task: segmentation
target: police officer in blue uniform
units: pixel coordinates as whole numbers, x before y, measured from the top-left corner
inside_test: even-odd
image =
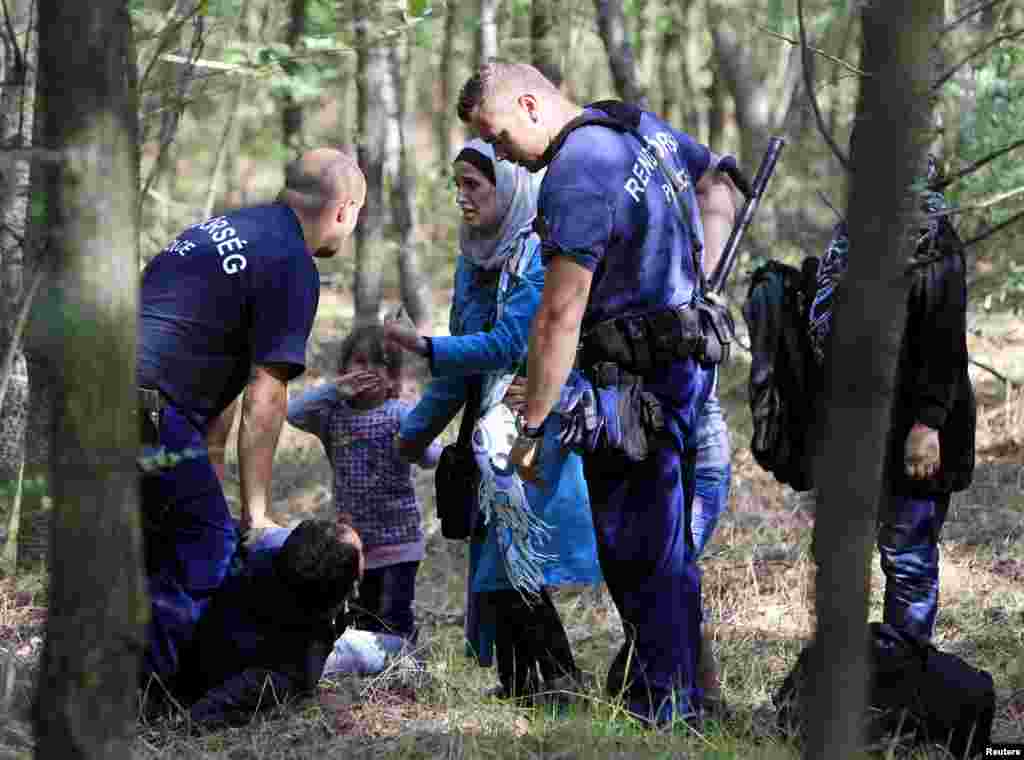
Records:
[[[542,300],[530,333],[527,397],[512,458],[526,479],[537,471],[537,432],[557,402],[583,337],[580,368],[598,388],[606,371],[628,370],[642,379],[643,389],[660,401],[666,436],[638,462],[608,447],[583,454],[603,574],[626,631],[626,642],[613,663],[607,685],[610,692],[624,694],[631,713],[658,724],[699,716],[702,696],[697,677],[701,637],[700,578],[689,521],[694,491],[695,438],[700,412],[711,389],[712,369],[686,348],[700,290],[700,246],[721,251],[736,213],[731,182],[716,170],[718,156],[649,113],[620,103],[584,109],[568,100],[532,66],[490,62],[468,80],[460,95],[459,115],[493,145],[498,155],[535,171],[547,167],[538,202],[538,224],[548,268]],[[595,119],[620,122],[620,129],[593,123]]]
[[[143,451],[140,461],[146,566],[152,609],[142,676],[166,678],[176,672],[180,650],[187,643],[206,604],[225,578],[239,540],[237,524],[230,514],[221,485],[225,445],[237,397],[243,401],[237,448],[241,482],[241,528],[250,539],[275,526],[267,515],[273,457],[287,405],[287,382],[304,372],[306,345],[318,304],[320,278],[312,257],[333,257],[352,232],[365,198],[365,178],[353,159],[340,151],[323,148],[308,152],[287,168],[284,188],[275,203],[240,210],[202,222],[184,231],[148,264],[142,275],[137,357]]]

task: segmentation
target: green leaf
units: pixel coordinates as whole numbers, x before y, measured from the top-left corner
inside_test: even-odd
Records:
[[[785,8],[784,0],[770,0],[767,11],[767,27],[777,32],[782,32],[785,20],[784,16]]]
[[[421,17],[425,15],[430,8],[430,0],[409,0],[409,15],[415,17]]]

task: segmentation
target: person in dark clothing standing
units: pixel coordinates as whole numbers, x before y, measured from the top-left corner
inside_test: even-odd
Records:
[[[966,488],[973,477],[976,415],[974,393],[969,377],[966,338],[966,285],[964,247],[947,215],[941,215],[947,204],[940,194],[929,190],[921,193],[921,208],[926,217],[913,242],[907,271],[911,284],[907,302],[906,321],[898,365],[888,448],[883,477],[886,489],[879,515],[878,544],[885,578],[884,622],[928,640],[933,634],[938,606],[939,582],[939,537],[948,512],[951,494]],[[839,223],[819,267],[816,292],[810,314],[811,347],[819,365],[823,365],[827,350],[836,350],[830,339],[833,297],[847,267],[849,242],[845,223]],[[928,181],[935,179],[935,160],[929,156]]]

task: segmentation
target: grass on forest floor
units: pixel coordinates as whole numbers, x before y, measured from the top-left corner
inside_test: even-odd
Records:
[[[753,465],[749,451],[750,421],[746,403],[744,354],[722,376],[720,395],[727,411],[734,444],[732,501],[703,560],[705,610],[721,665],[724,694],[735,714],[726,723],[709,722],[697,733],[681,725],[672,732],[644,730],[624,717],[620,705],[596,689],[583,696],[584,707],[560,718],[487,699],[481,694],[497,681],[494,670],[477,668],[463,653],[461,625],[465,586],[466,546],[443,540],[437,530],[430,473],[419,473],[429,551],[418,578],[417,608],[423,670],[400,663],[384,676],[370,679],[347,678],[323,684],[317,698],[284,707],[246,727],[194,736],[180,720],[140,726],[135,748],[139,758],[388,758],[603,759],[700,757],[778,760],[798,758],[798,747],[775,734],[770,698],[813,630],[807,602],[811,570],[808,553],[812,517],[804,503]],[[993,504],[978,507],[969,498],[956,502],[944,531],[940,611],[935,643],[992,672],[999,695],[994,736],[1004,741],[1024,739],[1024,495],[1020,483],[1004,483]],[[0,581],[0,660],[7,651],[23,666],[11,714],[24,716],[45,613],[45,579],[37,562],[15,580]],[[281,520],[330,515],[329,473],[319,443],[305,434],[285,429],[275,470],[274,513]],[[605,590],[562,589],[554,594],[581,667],[601,678],[621,642],[621,624]],[[1024,395],[1014,390],[1007,399],[1004,389],[984,374],[975,376],[979,399],[979,462],[1024,462]],[[343,302],[325,298],[318,318],[319,350],[311,375],[330,371],[327,344],[346,328],[350,315]],[[30,757],[31,742],[23,723],[0,720],[0,757]],[[972,353],[997,359],[1020,340],[972,336]],[[880,619],[882,576],[875,558],[871,619]],[[906,757],[941,757],[941,751],[918,751]]]

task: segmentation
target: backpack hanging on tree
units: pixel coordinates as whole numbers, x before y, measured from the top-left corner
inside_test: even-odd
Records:
[[[807,327],[807,313],[814,293],[818,259],[808,256],[800,269],[772,260],[754,271],[742,312],[750,334],[752,359],[749,386],[749,397],[754,429],[750,448],[757,463],[779,481],[800,492],[813,488],[810,469],[810,435],[819,373],[811,355]]]

